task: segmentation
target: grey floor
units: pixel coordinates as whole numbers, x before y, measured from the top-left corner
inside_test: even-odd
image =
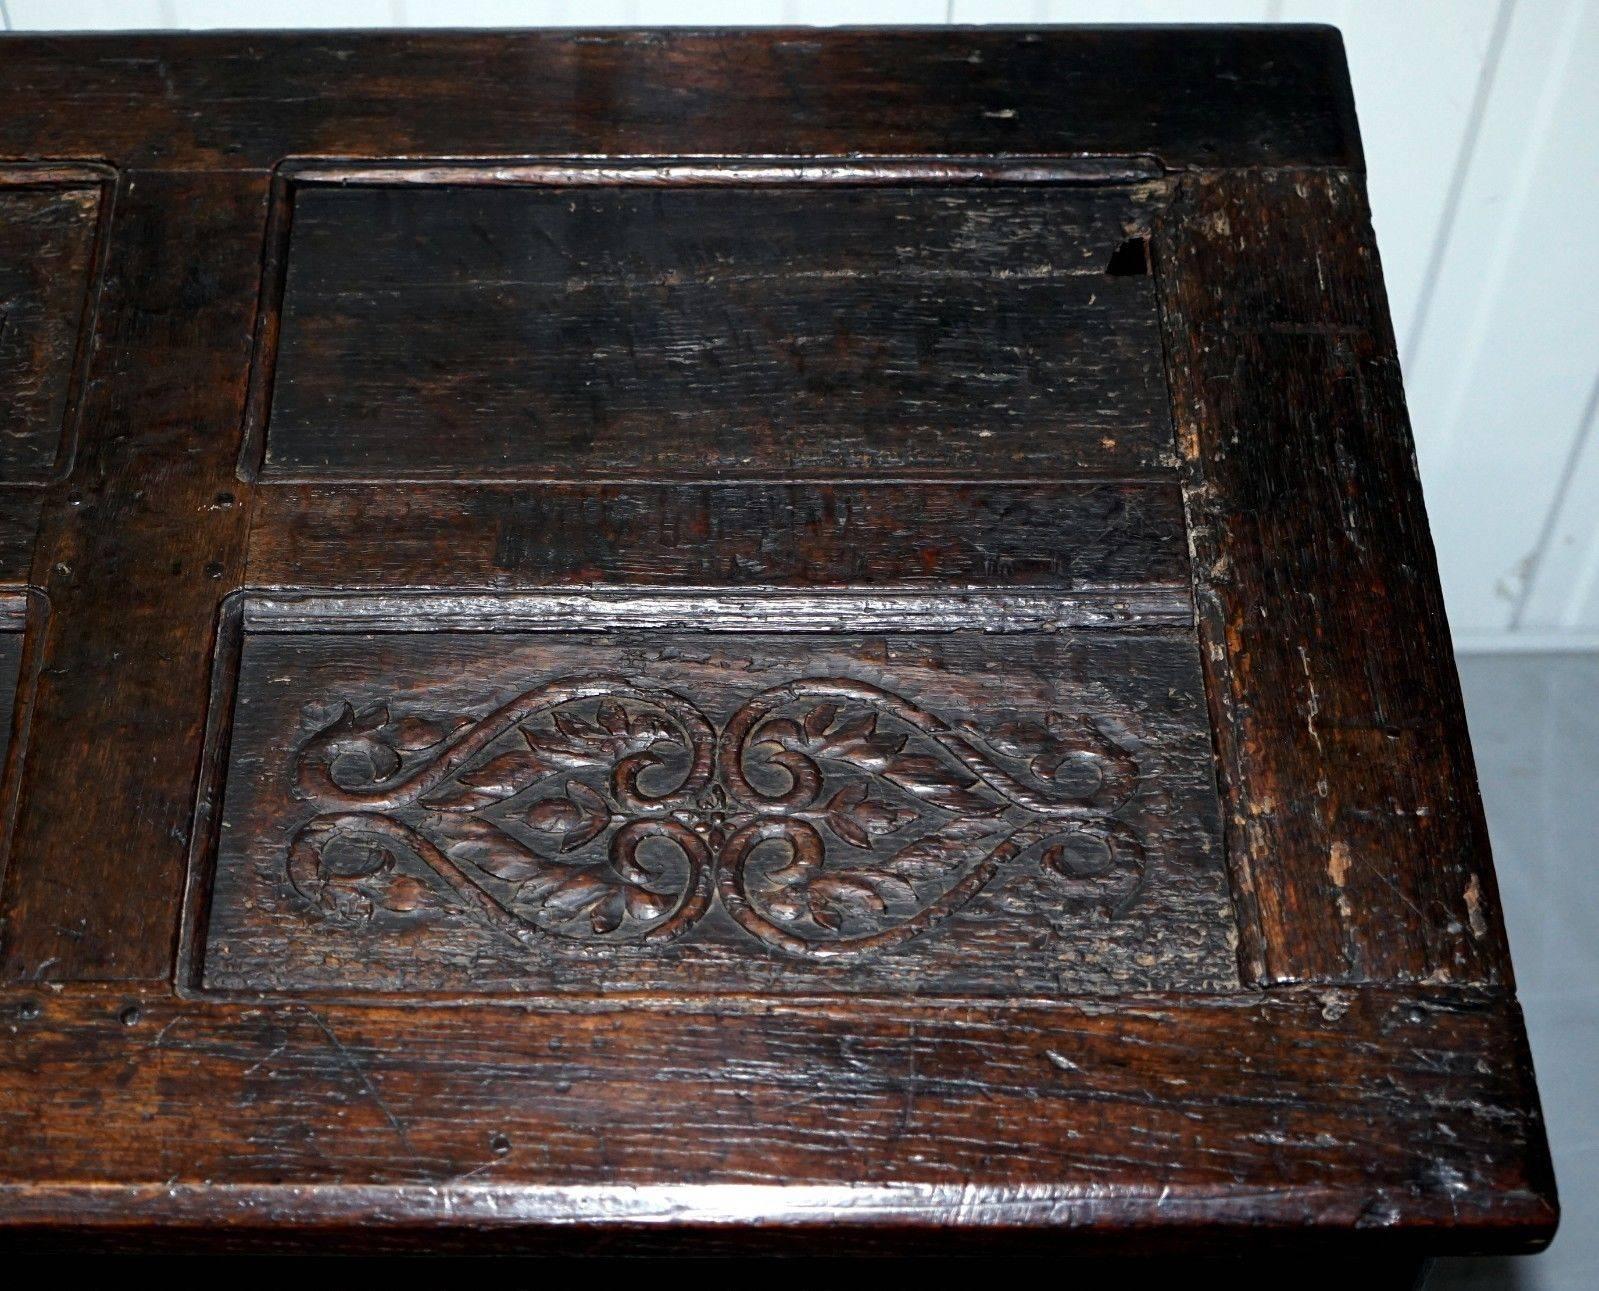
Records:
[[[1442,1262],[1428,1283],[1428,1288],[1512,1288],[1516,1291],[1599,1291],[1599,977],[1599,654],[1462,656],[1460,670],[1518,981],[1551,1141],[1563,1210],[1562,1228],[1551,1248],[1541,1255],[1510,1260]]]

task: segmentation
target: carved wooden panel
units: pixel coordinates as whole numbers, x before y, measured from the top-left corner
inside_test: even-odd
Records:
[[[289,183],[278,201],[287,244],[257,370],[258,418],[267,418],[263,466],[268,477],[718,478],[781,475],[1170,475],[1172,456],[1155,297],[1136,241],[1164,185],[886,186],[883,167],[852,179],[847,168],[815,167],[818,183],[741,183],[735,166],[661,188],[654,173],[568,171],[541,185],[441,184],[390,171],[383,182]]]
[[[244,634],[200,982],[218,990],[724,991],[1003,994],[1235,985],[1235,952],[1195,646],[1190,630],[1141,633],[821,632],[816,623],[779,633],[636,630],[525,632],[273,630],[269,621]]]
[[[47,169],[0,167],[0,483],[40,483],[51,477],[66,454],[63,443],[92,294],[95,252],[104,194],[102,182],[88,173],[72,178]]]

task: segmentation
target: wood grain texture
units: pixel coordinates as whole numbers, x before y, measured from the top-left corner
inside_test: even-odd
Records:
[[[9,607],[0,602],[0,613],[6,613],[6,621],[0,623],[0,768],[4,768],[11,742],[13,720],[23,652],[23,633],[10,625]],[[0,819],[0,833],[4,832],[7,821]]]
[[[1190,632],[1132,635],[954,632],[859,636],[783,631],[775,619],[763,635],[662,630],[584,634],[417,632],[371,636],[356,619],[341,632],[245,634],[200,978],[208,989],[239,991],[570,993],[591,998],[623,991],[988,995],[1237,987],[1237,968],[1196,650]]]
[[[1179,442],[1184,457],[1197,595],[1247,970],[1255,980],[1508,981],[1510,971],[1483,819],[1372,233],[1361,186],[1348,175],[1284,171],[1196,177],[1186,183],[1157,242]]]
[[[49,610],[44,598],[35,592],[0,593],[0,885],[8,866],[15,819],[16,795],[29,738],[33,685],[39,665],[38,642]]]
[[[109,156],[142,168],[269,169],[285,157],[667,156],[1034,155],[1155,156],[1172,167],[1280,164],[1359,166],[1360,147],[1339,35],[1332,28],[1189,29],[1181,37],[1135,29],[788,31],[398,32],[228,35],[11,37],[4,44],[10,99],[0,119],[0,151],[8,155]]]
[[[0,892],[0,1232],[6,1244],[483,1249],[1245,1255],[1409,1264],[1432,1251],[1532,1249],[1550,1238],[1557,1214],[1534,1084],[1503,948],[1361,190],[1359,147],[1335,32],[1219,30],[419,33],[4,39],[0,157],[101,159],[116,187],[70,475],[0,490],[0,584],[33,595],[5,785],[14,843]],[[908,864],[895,838],[1004,818],[1027,845],[924,850]],[[1131,901],[1100,899],[1143,861]]]
[[[70,181],[42,170],[0,167],[0,485],[44,483],[64,464],[70,444],[66,431],[84,335],[93,300],[95,254],[105,193],[99,180]]]
[[[1552,1223],[1548,1166],[1516,1009],[1501,993],[1366,990],[1276,991],[1242,997],[1135,996],[1093,1006],[915,1008],[887,999],[861,1009],[776,1005],[500,1012],[494,1026],[476,1009],[208,1002],[69,991],[7,1000],[0,1066],[0,1223],[122,1228],[131,1241],[172,1223],[222,1239],[316,1234],[358,1247],[393,1240],[578,1248],[635,1230],[672,1230],[681,1239],[739,1230],[758,1243],[795,1228],[840,1243],[871,1232],[924,1252],[1047,1229],[1054,1252],[1328,1248],[1346,1255],[1537,1246]]]
[[[247,520],[234,474],[267,196],[265,177],[128,174],[111,237],[95,363],[86,386],[84,428],[71,486],[45,514],[33,579],[51,601],[33,725],[53,755],[28,759],[4,893],[0,979],[167,979],[171,971],[218,603],[241,574]]]
[[[510,591],[551,587],[757,588],[764,587],[921,589],[1000,588],[1082,592],[1150,589],[1190,596],[1181,496],[1176,485],[1100,483],[1065,485],[929,485],[912,490],[862,485],[608,485],[523,487],[509,484],[435,484],[401,491],[348,484],[276,485],[260,490],[250,537],[249,582],[254,587],[454,588]]]
[[[257,361],[274,365],[263,474],[264,478],[685,478],[1170,476],[1172,460],[1154,293],[1147,275],[1106,273],[1119,245],[1147,228],[1164,186],[876,187],[371,186],[346,182],[337,186],[295,184],[276,350]]]
[[[0,487],[0,586],[20,587],[28,583],[41,512],[42,502],[38,490],[23,487],[9,488]]]

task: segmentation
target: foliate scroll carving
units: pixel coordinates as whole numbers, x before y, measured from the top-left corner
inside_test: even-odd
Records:
[[[950,721],[864,680],[801,678],[759,692],[718,727],[685,695],[600,674],[550,681],[475,719],[337,706],[297,751],[296,791],[322,810],[295,837],[288,852],[288,879],[312,910],[336,923],[363,924],[380,909],[402,916],[444,905],[531,948],[557,937],[570,953],[614,954],[619,945],[656,946],[683,936],[717,904],[758,944],[802,959],[843,960],[880,953],[938,925],[1023,858],[1033,859],[1063,900],[1116,910],[1134,899],[1145,876],[1144,848],[1118,814],[1138,788],[1138,763],[1097,721],[1053,711],[987,727]]]

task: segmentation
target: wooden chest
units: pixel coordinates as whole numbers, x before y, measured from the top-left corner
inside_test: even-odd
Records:
[[[1436,1252],[1534,1249],[1553,1232],[1555,1199],[1414,463],[1338,35],[1324,28],[6,38],[0,144],[0,707],[5,718],[3,944],[0,948],[0,1224],[14,1241],[70,1246],[317,1246],[486,1250],[1046,1251],[1068,1255],[1237,1254],[1405,1262]]]

